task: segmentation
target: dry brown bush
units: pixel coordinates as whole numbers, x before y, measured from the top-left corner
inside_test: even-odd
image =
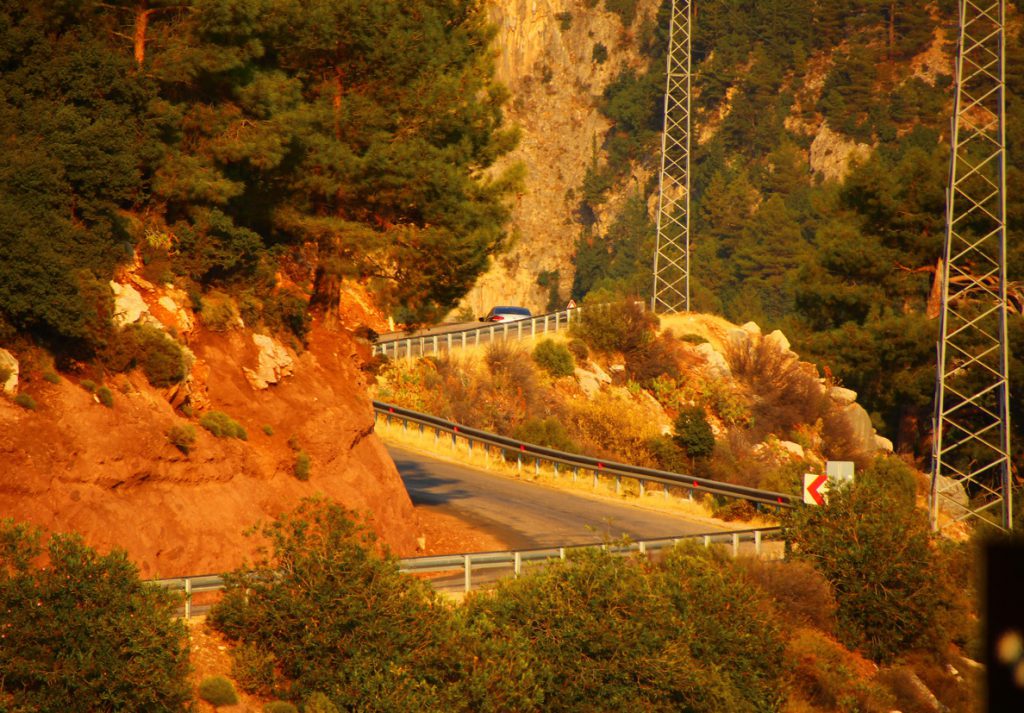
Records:
[[[745,576],[769,595],[786,621],[793,627],[814,627],[828,633],[833,632],[836,604],[833,589],[828,581],[809,563],[798,561],[767,561],[754,558],[743,558],[737,562]]]
[[[799,628],[794,632],[787,649],[787,657],[794,685],[811,703],[829,710],[844,713],[889,713],[893,710],[895,702],[891,693],[883,686],[870,680],[874,672],[874,667],[869,661],[847,650],[817,629]]]
[[[760,441],[769,432],[787,438],[798,424],[813,423],[827,413],[831,402],[818,380],[816,367],[798,361],[793,355],[782,350],[773,342],[762,337],[752,337],[747,340],[730,345],[725,355],[735,378],[747,388],[751,399],[752,429]]]

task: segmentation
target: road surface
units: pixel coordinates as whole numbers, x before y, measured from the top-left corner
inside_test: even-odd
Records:
[[[684,515],[641,508],[622,501],[588,497],[567,491],[489,473],[458,464],[438,460],[414,451],[388,444],[388,449],[415,505],[436,508],[504,539],[513,550],[599,542],[626,534],[633,540],[650,539],[726,529],[707,520],[688,518]]]

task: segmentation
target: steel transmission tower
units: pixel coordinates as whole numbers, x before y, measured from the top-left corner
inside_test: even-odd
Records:
[[[932,524],[935,529],[960,520],[983,519],[1010,530],[1012,521],[1012,482],[1010,468],[1006,275],[1005,118],[1004,75],[1005,0],[961,0],[950,175],[947,197],[946,232],[941,276],[943,292],[936,390],[931,501]],[[939,522],[939,504],[953,517],[949,522]]]
[[[664,105],[664,116],[657,224],[657,235],[653,271],[654,281],[651,307],[653,311],[672,313],[689,310],[689,258],[690,148],[691,24],[692,4],[691,0],[672,0]]]

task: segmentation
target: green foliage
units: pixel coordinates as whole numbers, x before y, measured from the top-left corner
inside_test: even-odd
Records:
[[[565,345],[550,339],[543,339],[535,347],[532,354],[533,360],[553,377],[573,376],[575,370],[573,355]]]
[[[714,452],[715,442],[714,435],[708,422],[703,408],[699,406],[691,406],[681,410],[674,423],[674,433],[673,438],[678,445],[685,450],[689,457],[695,459],[708,457]]]
[[[0,625],[5,645],[0,646],[0,706],[9,706],[11,711],[62,711],[84,713],[101,710],[148,711],[181,711],[191,700],[186,626],[174,617],[175,603],[167,592],[144,583],[122,550],[101,556],[85,545],[78,535],[52,535],[45,549],[50,564],[38,570],[33,564],[43,552],[41,529],[0,519]]]
[[[25,392],[21,392],[15,396],[14,401],[16,404],[28,410],[37,410],[37,404],[35,399]]]
[[[579,447],[571,439],[562,421],[554,417],[546,418],[532,418],[517,426],[511,436],[518,440],[567,452],[574,453],[579,452]]]
[[[169,442],[184,454],[188,454],[196,439],[196,432],[194,426],[188,424],[184,425],[177,424],[168,429],[167,436]]]
[[[340,713],[338,709],[325,694],[319,692],[315,692],[307,698],[304,707],[304,713]]]
[[[512,652],[526,651],[530,675],[519,683],[525,691],[534,691],[546,710],[579,711],[608,710],[770,711],[780,709],[783,699],[781,674],[782,639],[758,596],[748,587],[742,587],[729,562],[714,558],[702,551],[678,551],[668,556],[664,565],[656,567],[643,560],[626,560],[592,549],[515,580],[504,580],[492,596],[472,597],[466,605],[469,624],[477,634],[500,638]]]
[[[608,49],[603,43],[597,42],[592,49],[592,62],[596,64],[603,64],[608,58]]]
[[[941,570],[930,542],[930,529],[926,513],[917,507],[911,490],[906,483],[905,467],[881,460],[852,486],[831,491],[827,506],[799,509],[790,514],[785,530],[795,557],[811,562],[833,585],[837,603],[837,634],[846,646],[860,650],[876,661],[887,661],[916,648],[940,650],[947,635],[941,625],[953,599],[946,580],[934,575]]]
[[[104,353],[104,359],[108,367],[116,371],[127,371],[136,367],[141,368],[147,379],[153,386],[164,387],[180,382],[185,379],[191,367],[191,359],[179,343],[158,327],[146,324],[131,324],[113,336]]]
[[[268,436],[273,436],[274,432],[273,428],[268,424],[264,424],[261,428],[264,434]]]
[[[231,681],[223,676],[218,675],[204,678],[200,683],[198,689],[198,694],[201,699],[209,703],[215,707],[238,704],[239,700],[237,693]]]
[[[558,20],[560,29],[563,33],[571,29],[573,16],[571,12],[567,11],[556,13],[555,18]]]
[[[297,455],[293,468],[293,473],[296,478],[301,481],[306,481],[310,478],[311,460],[309,454],[304,451],[299,451]]]
[[[655,315],[646,311],[643,305],[632,301],[627,301],[605,305],[588,305],[580,312],[580,317],[573,325],[570,332],[573,336],[581,339],[593,350],[606,353],[613,352],[629,353],[653,341],[658,320]]]
[[[201,426],[218,438],[236,438],[242,440],[247,440],[247,434],[244,428],[237,422],[225,413],[218,411],[209,411],[202,415],[199,422]]]
[[[263,713],[298,713],[298,708],[292,703],[284,701],[273,701],[264,705],[263,709]],[[308,712],[310,710],[308,706],[304,710]]]
[[[567,349],[577,361],[582,361],[588,359],[589,355],[589,350],[586,344],[582,339],[576,338],[571,338],[567,344]]]
[[[299,701],[315,692],[325,693],[338,709],[455,710],[463,706],[453,684],[463,670],[455,664],[463,649],[450,609],[440,603],[426,583],[400,574],[395,559],[377,554],[372,533],[339,506],[309,499],[293,512],[264,527],[261,534],[271,544],[271,554],[252,569],[227,574],[225,596],[210,615],[211,624],[227,636],[273,659],[275,667],[290,681],[289,696]]]
[[[81,381],[80,380],[79,385],[90,394],[94,394],[97,389],[97,385],[93,380],[85,379]]]
[[[48,371],[44,373],[43,378],[47,382],[55,385],[60,383],[61,380],[58,374]]]
[[[96,391],[96,396],[101,404],[108,408],[113,408],[114,400],[112,391],[107,386],[100,386]]]

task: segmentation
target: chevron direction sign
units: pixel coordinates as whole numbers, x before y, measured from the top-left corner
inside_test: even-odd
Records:
[[[827,502],[828,479],[827,475],[822,474],[804,473],[803,502],[809,505],[823,505]]]

